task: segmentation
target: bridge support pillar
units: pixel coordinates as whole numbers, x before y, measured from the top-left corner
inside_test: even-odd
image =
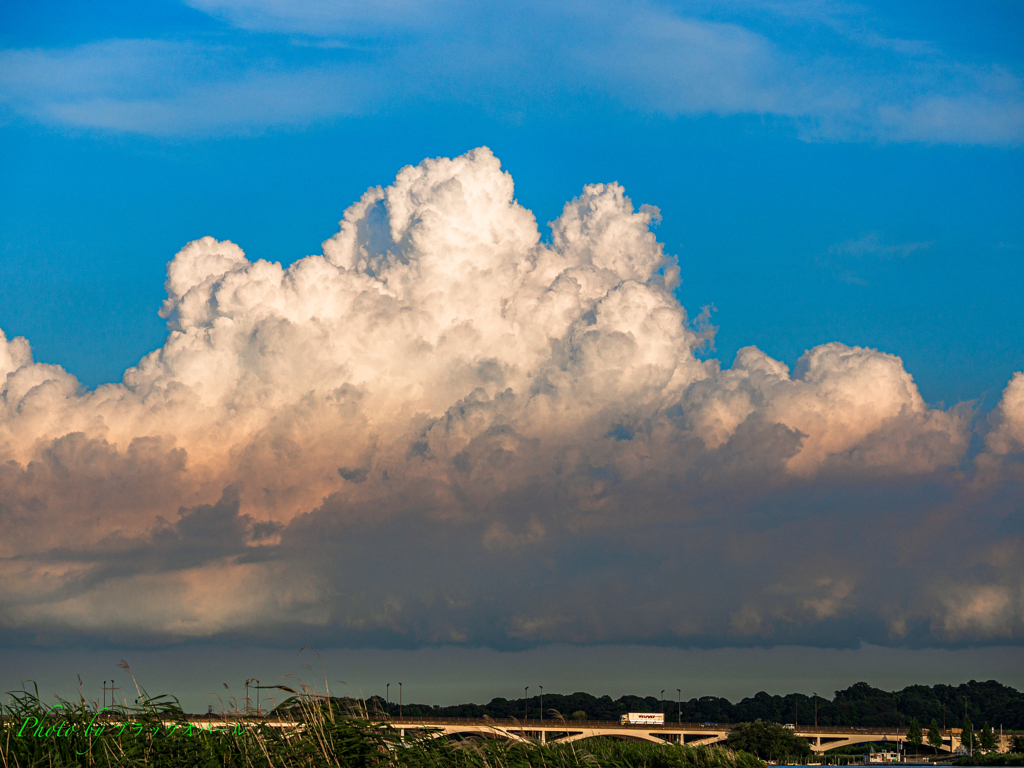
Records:
[[[540,732],[540,744],[545,746],[546,742],[546,731],[542,730]]]

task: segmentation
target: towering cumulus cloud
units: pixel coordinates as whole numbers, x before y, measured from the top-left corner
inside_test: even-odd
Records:
[[[897,356],[833,342],[808,351],[792,369],[749,346],[728,369],[695,355],[708,333],[692,325],[672,292],[679,270],[649,230],[658,210],[634,206],[618,184],[592,184],[566,206],[543,243],[533,214],[515,202],[512,179],[484,147],[455,159],[425,160],[355,202],[322,252],[290,265],[248,260],[239,246],[206,237],[186,245],[167,266],[167,342],[125,373],[123,382],[86,391],[60,367],[33,363],[28,342],[0,335],[0,570],[0,623],[9,633],[82,632],[169,640],[239,632],[273,638],[365,643],[473,642],[501,647],[532,642],[815,642],[1022,638],[1020,540],[998,535],[1000,489],[1015,480],[1005,458],[1024,446],[1021,374],[1010,385],[987,437],[989,469],[982,480],[965,457],[972,432],[970,409],[929,409]],[[935,560],[953,545],[963,553],[964,578]]]

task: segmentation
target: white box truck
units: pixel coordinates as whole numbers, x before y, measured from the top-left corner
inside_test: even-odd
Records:
[[[664,713],[629,713],[620,717],[620,725],[664,725]]]

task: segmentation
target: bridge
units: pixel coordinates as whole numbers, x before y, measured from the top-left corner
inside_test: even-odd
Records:
[[[606,737],[659,744],[684,744],[690,746],[707,746],[722,742],[727,738],[733,726],[728,724],[667,723],[663,725],[625,725],[615,721],[566,720],[562,719],[416,718],[405,717],[382,720],[403,733],[418,732],[437,737],[499,738],[514,741],[527,741],[543,743],[568,743],[592,737]],[[864,728],[837,726],[804,726],[793,727],[794,734],[807,739],[813,752],[820,754],[828,750],[860,743],[874,742],[905,743],[907,728]],[[942,751],[953,752],[960,744],[959,729],[942,730],[943,742]],[[1000,743],[1000,751],[1005,751],[1008,744]]]

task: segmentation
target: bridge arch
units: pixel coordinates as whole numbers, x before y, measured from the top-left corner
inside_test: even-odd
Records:
[[[572,734],[557,741],[551,743],[566,743],[582,741],[586,739],[603,738],[607,738],[636,743],[650,743],[659,745],[663,745],[667,743],[665,740],[654,735],[642,732],[630,731],[621,731],[607,730],[600,733],[590,733],[584,732]]]
[[[478,729],[467,730],[453,730],[435,734],[435,738],[445,738],[453,742],[466,741],[498,740],[507,741],[523,741],[523,739],[512,734],[502,731],[486,731]]]
[[[895,747],[897,743],[903,744],[905,748],[908,743],[905,739],[888,739],[884,733],[880,739],[878,733],[846,733],[835,737],[830,737],[827,742],[824,737],[806,736],[813,751],[819,754],[825,754],[830,750],[858,744],[877,743],[888,744]],[[947,738],[937,750],[951,753],[953,749]]]
[[[680,723],[649,726],[627,725],[612,721],[523,720],[514,719],[494,720],[488,718],[444,718],[422,719],[391,720],[392,727],[401,728],[404,733],[420,732],[435,738],[442,736],[455,739],[501,738],[510,742],[530,742],[567,743],[600,736],[643,743],[664,744],[684,744],[688,746],[710,746],[726,739],[733,728],[730,724],[702,723]],[[814,752],[820,754],[836,748],[885,740],[894,745],[906,741],[906,728],[865,728],[832,726],[793,728],[796,735],[806,739]],[[957,735],[947,731],[940,751],[948,753],[958,745]]]

